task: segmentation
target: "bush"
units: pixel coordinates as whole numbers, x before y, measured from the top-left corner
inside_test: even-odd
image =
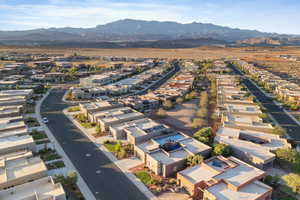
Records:
[[[273,176],[267,175],[264,179],[264,181],[263,182],[268,185],[274,188],[277,188],[279,186],[280,178],[277,176]]]
[[[199,155],[192,155],[188,157],[187,160],[187,165],[191,167],[192,166],[196,166],[194,165],[200,164],[202,163],[204,159],[203,156]]]
[[[300,177],[299,175],[294,173],[290,173],[290,174],[283,176],[282,178],[285,182],[287,186],[288,186],[290,190],[297,194],[300,194]]]
[[[166,111],[164,109],[160,108],[156,113],[157,116],[162,117],[166,117],[167,115]]]
[[[213,155],[219,156],[220,155],[227,157],[229,157],[231,155],[230,148],[228,145],[224,144],[216,144],[213,149]]]
[[[203,118],[207,118],[208,114],[208,109],[206,107],[202,107],[204,108],[199,109],[196,114],[197,116]]]
[[[170,110],[173,106],[173,103],[169,100],[165,100],[167,101],[163,102],[163,107],[168,110],[169,108]]]
[[[206,120],[201,118],[194,118],[191,125],[192,128],[198,128],[206,125]]]
[[[300,156],[296,149],[288,148],[280,148],[275,151],[275,153],[278,159],[279,159],[286,162],[291,163],[296,163],[300,162]]]
[[[278,135],[282,137],[285,135],[285,130],[282,128],[278,126],[274,127],[274,128],[272,133],[276,135]]]
[[[181,97],[178,97],[176,100],[177,105],[178,104],[182,104],[184,101],[185,100]]]
[[[201,129],[195,133],[194,132],[193,138],[194,138],[199,141],[210,146],[212,146],[213,142],[213,140],[212,129],[210,127],[206,127]]]
[[[139,171],[141,172],[136,172],[134,173],[136,177],[137,176],[144,184],[151,184],[152,178],[149,173],[148,173],[145,171]]]
[[[68,173],[67,180],[68,184],[72,185],[76,184],[78,179],[77,174],[75,171],[72,171]]]
[[[80,106],[73,106],[68,108],[68,112],[75,112],[80,111]]]

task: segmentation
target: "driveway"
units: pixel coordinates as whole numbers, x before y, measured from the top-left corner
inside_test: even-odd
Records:
[[[62,112],[68,105],[62,101],[62,98],[67,89],[53,89],[42,105],[41,110],[42,117],[47,117],[49,121],[48,126],[56,139],[60,144],[65,152],[92,192],[97,200],[147,200],[146,196],[124,175],[120,169],[105,156],[101,150],[95,146],[93,142],[88,139],[81,131],[76,128]]]

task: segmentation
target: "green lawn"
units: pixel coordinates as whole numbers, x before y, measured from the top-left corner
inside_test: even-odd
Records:
[[[75,112],[80,111],[80,107],[78,106],[73,106],[68,108],[68,112]]]
[[[104,146],[111,152],[116,152],[116,147],[117,143],[104,143]]]
[[[47,138],[47,135],[45,133],[39,132],[34,132],[32,135],[33,139],[35,140],[39,140]]]
[[[84,123],[80,123],[82,127],[87,128],[87,129],[90,128],[94,127],[94,125],[92,123],[88,122],[82,122]]]
[[[134,173],[136,177],[137,176],[144,184],[150,184],[152,182],[152,178],[148,172],[144,171],[142,171]]]

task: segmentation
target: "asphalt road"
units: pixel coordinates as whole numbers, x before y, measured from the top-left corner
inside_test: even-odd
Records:
[[[267,96],[254,84],[250,81],[248,77],[244,76],[243,81],[242,81],[247,87],[250,91],[262,104],[273,117],[279,124],[282,127],[286,129],[287,133],[291,140],[299,144],[300,140],[300,127],[290,116],[285,113],[281,107],[275,104],[271,98]],[[244,74],[235,67],[236,66],[231,65],[232,69],[238,74],[243,76]]]
[[[118,167],[114,164],[79,130],[69,120],[62,112],[62,110],[69,106],[61,100],[67,89],[53,89],[42,105],[41,110],[42,117],[47,117],[49,121],[48,127],[51,131],[82,177],[97,200],[146,200],[147,198],[122,172]]]

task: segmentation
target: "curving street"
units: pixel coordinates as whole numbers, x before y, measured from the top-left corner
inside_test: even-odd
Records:
[[[68,107],[68,104],[62,101],[62,98],[67,89],[57,89],[52,90],[49,95],[44,101],[41,107],[41,113],[42,117],[47,117],[49,121],[48,127],[65,152],[92,192],[97,200],[147,200],[146,196],[123,174],[121,170],[104,155],[102,151],[98,148],[63,114],[62,110]]]

